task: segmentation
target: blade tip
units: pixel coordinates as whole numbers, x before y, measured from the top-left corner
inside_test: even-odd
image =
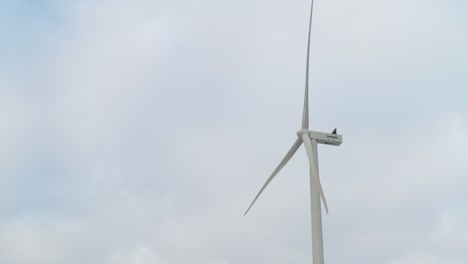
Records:
[[[247,211],[242,215],[245,216],[246,216],[250,209],[251,208],[247,209]]]

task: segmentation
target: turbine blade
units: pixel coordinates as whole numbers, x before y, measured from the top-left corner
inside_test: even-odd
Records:
[[[258,198],[264,190],[273,179],[288,162],[293,156],[297,150],[298,150],[302,143],[302,141],[299,137],[292,146],[286,155],[273,172],[254,199],[244,214],[244,216],[247,214]]]
[[[318,166],[317,160],[316,153],[313,148],[312,143],[310,139],[308,134],[302,134],[302,138],[309,159],[310,165],[313,165],[310,172],[311,175],[315,172],[318,178],[319,188],[321,197],[327,214],[328,214],[328,206],[326,200],[320,180]]]
[[[313,6],[313,0],[312,1],[310,15],[309,27],[308,38],[307,50],[306,65],[305,87],[304,104],[302,123],[302,128],[304,129],[308,129],[309,127],[309,67],[310,55],[311,33],[312,24]]]

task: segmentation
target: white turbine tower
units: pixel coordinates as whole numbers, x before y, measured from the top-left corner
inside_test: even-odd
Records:
[[[312,231],[312,240],[313,264],[324,264],[323,243],[321,208],[321,199],[325,207],[326,212],[328,213],[328,208],[319,177],[317,143],[338,146],[342,143],[342,136],[335,133],[336,129],[331,133],[326,133],[309,131],[309,104],[308,100],[309,84],[309,68],[310,48],[313,6],[313,0],[312,1],[310,15],[307,52],[304,105],[302,123],[302,128],[297,133],[298,138],[291,148],[260,190],[247,210],[244,215],[246,215],[264,190],[273,179],[288,162],[303,143],[305,147],[309,160],[310,172],[311,215]]]

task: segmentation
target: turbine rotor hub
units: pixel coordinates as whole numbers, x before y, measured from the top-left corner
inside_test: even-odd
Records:
[[[307,129],[301,129],[297,131],[297,135],[300,139],[301,138],[303,134],[309,134],[309,130]]]

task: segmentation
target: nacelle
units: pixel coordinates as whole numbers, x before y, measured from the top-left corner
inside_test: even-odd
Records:
[[[325,133],[321,132],[309,131],[309,135],[311,139],[316,139],[317,141],[317,143],[329,145],[340,146],[343,141],[342,140],[342,135],[335,134],[331,133]]]

